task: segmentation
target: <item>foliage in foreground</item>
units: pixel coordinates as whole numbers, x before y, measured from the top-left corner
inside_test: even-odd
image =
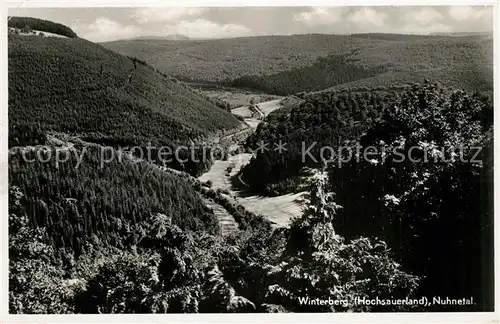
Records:
[[[375,118],[364,125],[365,131],[358,141],[336,141],[339,137],[327,136],[329,128],[336,127],[339,133],[342,129],[342,120],[334,117],[352,116],[350,111],[360,105],[365,94],[359,92],[344,110],[338,108],[342,101],[342,95],[313,95],[301,106],[291,111],[290,115],[269,118],[249,140],[250,145],[256,145],[261,140],[275,142],[288,139],[288,151],[282,154],[274,152],[258,153],[256,158],[243,169],[243,178],[255,188],[267,188],[283,192],[299,188],[303,180],[299,177],[301,168],[309,165],[300,160],[301,141],[306,141],[306,148],[315,140],[319,147],[326,146],[334,148],[336,156],[323,155],[329,162],[330,191],[336,193],[337,202],[343,206],[334,222],[337,232],[348,239],[355,239],[360,236],[377,237],[385,241],[394,254],[395,259],[407,270],[423,278],[417,294],[427,296],[448,296],[452,298],[474,297],[476,303],[469,310],[485,310],[493,307],[493,157],[492,123],[493,107],[491,98],[477,93],[472,94],[428,84],[423,86],[415,86],[393,97],[382,105],[376,101],[374,107],[379,107],[380,118]],[[339,157],[337,148],[339,144],[345,145]],[[321,161],[317,150],[310,153]],[[261,177],[254,176],[259,168]],[[464,277],[470,278],[465,284]]]
[[[265,295],[259,295],[260,291],[256,292],[256,299],[264,301],[261,307],[297,312],[332,312],[355,311],[404,311],[416,308],[401,306],[367,306],[355,303],[358,298],[385,298],[398,299],[411,298],[415,292],[419,282],[418,278],[403,271],[399,265],[392,260],[391,253],[384,242],[363,237],[348,241],[336,233],[332,224],[341,206],[335,203],[332,193],[325,192],[326,179],[317,179],[307,200],[307,207],[302,215],[292,221],[291,228],[276,236],[281,238],[277,242],[272,240],[266,244],[268,250],[262,249],[264,257],[256,257],[256,250],[249,254],[245,249],[241,256],[255,261],[241,270],[254,272],[259,268],[263,277],[253,275],[266,284]],[[347,303],[322,305],[302,303],[304,297],[323,300],[345,301]],[[272,252],[278,244],[284,249]],[[277,260],[271,263],[269,257]]]
[[[87,240],[85,253],[65,263],[55,256],[53,247],[44,241],[45,226],[33,226],[22,207],[24,195],[17,187],[11,187],[10,234],[10,313],[158,313],[201,312],[370,311],[373,307],[358,307],[351,302],[358,296],[411,296],[418,284],[418,279],[401,271],[400,266],[392,261],[384,243],[361,238],[348,243],[334,232],[331,223],[336,214],[337,205],[324,192],[324,183],[318,183],[313,192],[309,207],[302,216],[293,222],[291,230],[270,232],[261,227],[257,230],[250,229],[238,235],[224,239],[220,237],[183,230],[173,223],[170,216],[157,214],[142,222],[134,231],[140,239],[120,250],[108,245],[102,247]],[[299,296],[313,298],[346,300],[351,303],[341,306],[313,306],[300,303]],[[36,278],[37,282],[31,283],[28,278]],[[386,311],[401,309],[389,307]]]
[[[380,120],[361,137],[359,145],[360,153],[372,146],[369,160],[355,155],[339,168],[333,161],[329,170],[331,190],[337,194],[338,202],[344,207],[334,223],[337,230],[350,239],[360,235],[381,237],[392,248],[398,261],[408,270],[425,278],[422,282],[419,293],[426,296],[447,296],[451,298],[474,297],[476,304],[472,309],[487,310],[493,307],[493,144],[492,136],[493,107],[490,101],[477,95],[470,95],[462,91],[447,92],[435,86],[426,86],[407,92],[393,109],[387,111]]]

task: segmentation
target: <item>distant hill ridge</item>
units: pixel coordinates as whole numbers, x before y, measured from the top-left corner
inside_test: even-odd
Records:
[[[321,90],[333,87],[342,87],[347,84],[351,87],[391,87],[418,82],[425,78],[438,80],[444,85],[474,91],[492,90],[493,84],[493,38],[481,35],[445,36],[369,33],[369,34],[337,35],[316,34],[283,36],[258,36],[227,39],[193,40],[178,42],[160,40],[142,41],[138,40],[107,42],[102,45],[119,53],[138,57],[151,64],[161,71],[175,76],[184,81],[230,86],[254,90],[270,94],[283,95]]]
[[[190,38],[188,36],[180,34],[173,34],[171,35],[167,35],[163,36],[157,35],[148,35],[136,37],[131,39],[132,40],[173,40],[177,41],[186,40],[190,40]]]
[[[437,36],[447,36],[458,37],[477,36],[484,36],[488,37],[489,36],[493,36],[493,32],[491,31],[485,31],[481,32],[438,32],[430,33],[430,35]]]

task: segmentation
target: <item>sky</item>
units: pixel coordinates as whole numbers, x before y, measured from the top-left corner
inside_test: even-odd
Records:
[[[25,16],[41,18],[64,24],[72,28],[79,36],[95,42],[108,41],[146,36],[162,36],[180,34],[193,38],[224,38],[263,35],[282,35],[315,33],[338,34],[365,33],[390,33],[427,34],[433,32],[481,32],[493,30],[493,7],[479,6],[456,6],[366,7],[240,7],[198,8],[194,7],[126,8],[9,8],[9,16]]]

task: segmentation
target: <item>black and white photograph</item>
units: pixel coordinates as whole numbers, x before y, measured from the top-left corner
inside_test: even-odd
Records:
[[[497,8],[493,2],[486,5],[281,6],[177,7],[32,7],[12,4],[4,14],[5,29],[4,92],[8,104],[5,110],[5,171],[6,247],[4,284],[8,289],[8,315],[114,314],[331,313],[483,314],[490,324],[499,319],[495,289],[494,176],[494,18]]]

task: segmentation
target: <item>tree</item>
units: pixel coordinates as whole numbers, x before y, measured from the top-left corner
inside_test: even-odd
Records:
[[[330,190],[336,192],[340,203],[343,207],[334,223],[340,234],[351,239],[360,235],[380,237],[393,249],[396,260],[413,273],[427,277],[421,282],[419,295],[473,296],[477,303],[474,309],[489,309],[492,294],[478,294],[492,281],[493,265],[484,262],[484,255],[491,255],[492,233],[491,182],[488,178],[492,171],[485,148],[491,145],[491,103],[484,102],[462,91],[446,91],[435,85],[428,84],[424,86],[416,86],[404,93],[392,108],[387,110],[380,120],[374,123],[360,139],[360,152],[369,147],[375,147],[376,154],[369,160],[356,155],[341,167],[330,167]],[[484,148],[482,153],[475,158],[480,162],[472,162],[471,158],[476,154],[474,147]],[[464,275],[476,279],[464,284],[460,282]]]
[[[290,229],[277,235],[272,235],[263,245],[260,256],[254,252],[247,262],[244,255],[234,255],[230,264],[233,268],[233,272],[238,273],[239,282],[248,282],[237,285],[242,289],[250,285],[253,289],[246,288],[247,293],[253,291],[251,300],[263,311],[321,312],[342,311],[372,311],[376,310],[391,311],[411,309],[402,306],[384,307],[356,305],[354,300],[359,297],[400,298],[411,297],[415,292],[420,279],[403,271],[400,266],[392,260],[387,246],[384,242],[361,237],[348,242],[334,231],[332,223],[341,207],[335,203],[333,194],[326,191],[327,178],[321,177],[315,180],[303,215],[293,220]],[[335,300],[348,301],[337,305],[312,305],[300,302],[306,297],[310,299]],[[279,254],[267,260],[263,255]],[[281,236],[286,241],[280,245]],[[275,252],[276,247],[282,250]],[[255,240],[253,244],[261,240]]]
[[[72,298],[78,289],[69,282],[63,279],[63,271],[55,261],[56,257],[53,247],[45,243],[46,232],[44,228],[33,228],[29,223],[28,217],[21,203],[25,196],[18,187],[12,186],[9,190],[9,307],[9,313],[20,314],[42,314],[55,313],[62,314],[74,312]]]
[[[32,29],[29,25],[26,25],[21,29],[22,33],[28,34],[31,34],[33,30]]]

